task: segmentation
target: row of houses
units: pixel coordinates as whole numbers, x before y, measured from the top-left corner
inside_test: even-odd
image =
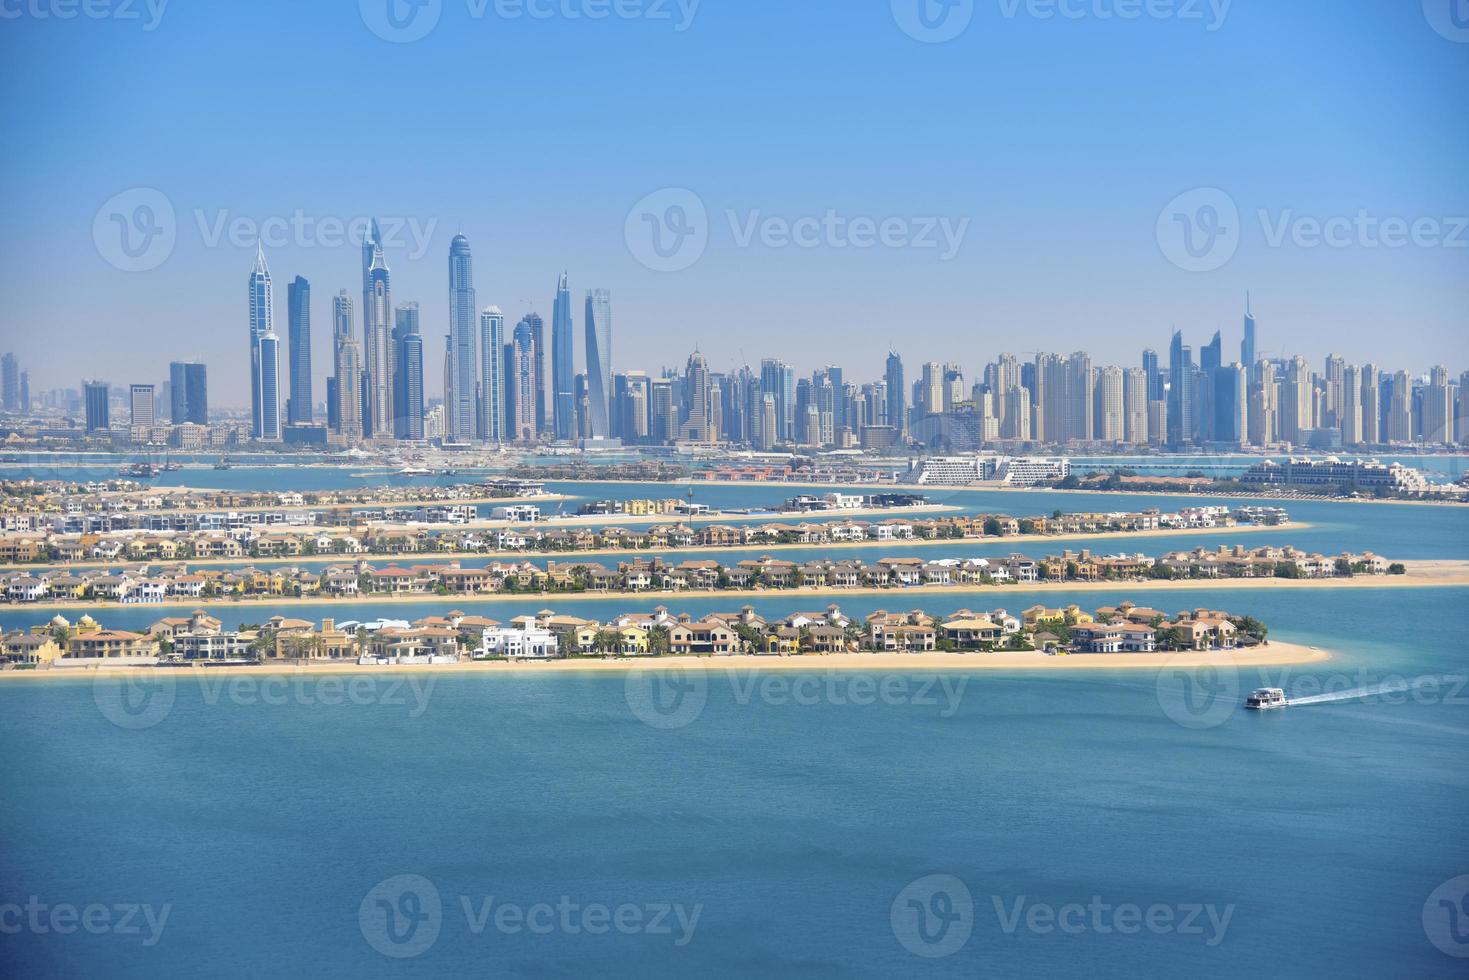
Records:
[[[161,618],[145,632],[108,630],[86,615],[74,625],[60,616],[30,629],[0,634],[0,660],[9,665],[57,667],[128,663],[353,660],[363,664],[446,663],[464,659],[547,660],[575,656],[724,656],[748,653],[783,655],[888,652],[1035,650],[1057,655],[1156,651],[1161,649],[1228,650],[1240,643],[1241,633],[1230,613],[1202,608],[1177,612],[1171,619],[1159,610],[1124,602],[1088,613],[1074,605],[1056,610],[1036,605],[1016,616],[1002,608],[990,611],[962,609],[946,615],[878,610],[858,620],[845,615],[837,604],[767,620],[747,604],[735,612],[703,615],[672,614],[666,606],[600,620],[559,614],[549,608],[502,622],[457,610],[413,621],[339,622],[326,618],[319,624],[277,615],[254,627],[229,630],[202,608],[186,616]]]
[[[767,555],[726,565],[711,559],[670,560],[636,558],[610,566],[592,561],[547,562],[544,568],[526,560],[494,561],[480,567],[466,567],[457,561],[441,564],[337,564],[318,569],[282,565],[231,569],[147,564],[104,569],[0,573],[0,593],[6,602],[20,604],[47,601],[107,601],[133,604],[159,603],[176,599],[314,597],[348,598],[377,595],[686,591],[769,589],[896,589],[918,587],[967,587],[1071,581],[1121,581],[1151,578],[1290,577],[1317,578],[1359,574],[1382,574],[1405,568],[1371,552],[1325,556],[1289,547],[1226,547],[1169,553],[1159,560],[1143,554],[1094,555],[1085,549],[1037,559],[1015,552],[1007,556],[928,559],[913,557],[789,560]]]
[[[993,538],[1010,536],[1109,533],[1232,526],[1244,521],[1225,507],[1197,507],[1166,514],[1159,511],[1061,514],[1019,518],[998,514],[864,520],[691,524],[679,522],[632,528],[615,526],[566,528],[536,526],[533,504],[500,509],[511,519],[533,525],[490,529],[451,526],[466,523],[461,513],[445,527],[356,524],[338,527],[287,527],[260,519],[234,526],[191,531],[129,529],[106,533],[10,532],[0,534],[0,563],[170,560],[392,554],[553,552],[738,547],[766,545]]]

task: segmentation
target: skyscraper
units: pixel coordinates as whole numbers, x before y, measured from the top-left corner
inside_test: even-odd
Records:
[[[19,370],[17,358],[13,353],[6,353],[0,359],[0,394],[0,400],[5,411],[20,411],[19,382]]]
[[[108,430],[110,423],[110,392],[108,383],[99,381],[83,381],[85,416],[85,426],[88,433]]]
[[[333,327],[336,415],[338,431],[351,442],[363,436],[362,404],[362,348],[355,336],[353,318],[353,302],[346,290],[342,290],[333,300]]]
[[[1159,353],[1152,349],[1145,349],[1142,353],[1142,369],[1145,374],[1147,389],[1147,400],[1152,401],[1162,401],[1165,397],[1165,384],[1160,367]]]
[[[263,247],[257,242],[257,255],[249,279],[249,329],[251,368],[251,394],[252,414],[251,437],[264,439],[264,404],[262,359],[260,344],[265,335],[273,332],[273,292],[272,281],[263,254]]]
[[[477,432],[477,366],[475,317],[477,308],[473,283],[471,250],[466,236],[459,234],[452,238],[449,255],[449,304],[450,314],[449,337],[450,375],[453,385],[452,392],[446,391],[446,426],[449,436],[457,440],[471,440]]]
[[[567,273],[563,271],[558,280],[553,307],[551,335],[552,360],[551,377],[553,427],[555,438],[562,440],[572,439],[575,427],[575,406],[573,384],[575,374],[573,328],[570,306],[571,301]]]
[[[151,384],[132,384],[129,391],[130,425],[137,426],[153,427],[156,422],[155,403],[155,386]]]
[[[190,423],[205,425],[208,421],[207,370],[205,364],[194,362],[171,362],[170,367],[170,415],[172,424]]]
[[[886,359],[885,374],[887,397],[887,416],[888,424],[893,427],[898,436],[900,443],[907,432],[906,385],[904,379],[904,370],[902,360],[896,352],[890,352]]]
[[[590,434],[594,438],[607,438],[610,434],[609,420],[610,406],[609,401],[611,377],[611,319],[610,292],[605,289],[587,291],[584,324],[586,351],[586,372],[588,391],[588,413]]]
[[[279,373],[279,339],[272,329],[260,337],[259,358],[261,369],[261,431],[258,438],[264,441],[277,441],[281,440]]]
[[[392,339],[394,388],[393,397],[394,436],[400,439],[421,440],[423,436],[423,346],[419,306],[415,301],[400,305],[395,309]],[[448,432],[451,437],[457,438],[453,432]]]
[[[1183,344],[1181,331],[1174,330],[1170,346],[1167,410],[1168,443],[1176,447],[1193,441],[1195,432],[1194,408],[1195,392],[1194,366],[1191,347]]]
[[[1244,320],[1244,331],[1241,346],[1241,362],[1245,369],[1247,374],[1252,372],[1257,357],[1256,340],[1256,322],[1251,310],[1249,293],[1247,291],[1247,302]]]
[[[538,380],[535,373],[535,350],[534,335],[529,323],[523,318],[515,328],[511,345],[511,368],[509,380],[511,395],[512,413],[511,438],[515,441],[529,443],[537,438],[534,409]]]
[[[287,417],[287,424],[310,423],[313,418],[313,401],[311,367],[310,286],[306,279],[298,275],[288,286],[289,395]]]
[[[488,306],[480,314],[480,326],[479,347],[481,363],[480,375],[478,436],[484,440],[499,443],[506,440],[504,357],[504,316],[498,306]]]
[[[710,374],[705,356],[696,350],[688,359],[684,380],[686,409],[687,413],[681,434],[684,439],[695,442],[714,442],[719,438],[713,427],[714,405]]]
[[[365,433],[377,438],[391,438],[394,432],[393,417],[393,380],[394,360],[391,337],[393,314],[391,299],[390,277],[380,244],[372,246],[371,261],[367,269],[364,287],[364,338],[367,408],[363,422]]]

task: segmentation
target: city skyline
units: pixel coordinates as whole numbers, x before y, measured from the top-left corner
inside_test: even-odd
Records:
[[[1469,133],[1442,123],[1469,76],[1461,48],[1434,32],[1415,5],[1339,18],[1323,0],[1234,11],[1217,31],[1184,22],[1008,19],[977,9],[971,30],[945,45],[925,45],[904,34],[882,3],[835,18],[828,11],[706,5],[688,30],[632,21],[466,21],[456,9],[422,42],[394,45],[371,33],[351,4],[304,8],[263,2],[259,18],[177,7],[155,32],[20,19],[6,24],[13,77],[33,80],[36,96],[8,107],[7,130],[25,150],[5,191],[10,243],[0,262],[7,339],[37,379],[143,372],[153,346],[220,364],[238,348],[238,313],[229,291],[262,229],[277,274],[302,275],[327,296],[344,286],[359,236],[330,229],[382,215],[394,291],[420,301],[431,349],[448,321],[443,253],[461,229],[492,276],[479,287],[514,323],[534,306],[550,322],[547,274],[563,269],[618,296],[619,361],[639,364],[698,343],[713,367],[779,347],[788,362],[814,368],[837,336],[855,361],[876,362],[902,336],[913,360],[942,359],[1018,332],[1043,336],[1055,350],[1095,349],[1098,335],[1130,348],[1150,345],[1174,322],[1193,335],[1237,324],[1238,299],[1248,288],[1292,353],[1367,361],[1384,329],[1397,334],[1402,364],[1429,364],[1462,351],[1465,248],[1304,242],[1297,222],[1356,218],[1438,221],[1446,239],[1469,207],[1463,176]],[[944,262],[938,249],[768,246],[762,221],[822,218],[830,210],[844,218],[969,220],[961,250]],[[1204,187],[1223,190],[1246,226],[1231,260],[1204,273],[1180,269],[1160,248],[1155,225],[1174,197]],[[697,263],[673,273],[648,269],[626,245],[627,222],[640,199],[674,187],[690,189],[707,209],[708,243]],[[100,253],[93,224],[116,231],[107,202],[133,189],[154,189],[174,214],[170,253],[157,267],[126,272]],[[210,134],[183,153],[110,78],[127,77],[136,89],[164,86],[181,71],[192,83],[169,96],[179,128]],[[343,166],[361,144],[360,105],[394,124],[373,168]],[[217,120],[256,112],[276,106],[271,127],[312,137],[292,142],[222,129]],[[241,87],[226,64],[267,44],[280,52],[281,69]],[[1280,81],[1238,69],[1261,58],[1289,67],[1292,99],[1280,99]],[[491,43],[503,68],[493,80],[457,77]],[[539,162],[499,150],[524,139],[560,163],[553,181]],[[220,374],[216,402],[245,405],[247,382]],[[591,68],[608,49],[628,58],[618,78]],[[121,334],[151,342],[111,352],[101,340]],[[820,85],[800,66],[829,47],[844,56],[821,55]],[[96,167],[87,143],[112,146],[108,168]],[[328,364],[332,349],[318,330],[312,360]],[[452,89],[460,95],[441,104],[414,94]],[[329,53],[303,38],[331,36]],[[206,29],[208,47],[183,40]]]

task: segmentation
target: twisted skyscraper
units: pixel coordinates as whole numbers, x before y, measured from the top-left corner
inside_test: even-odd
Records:
[[[586,373],[588,397],[588,427],[591,438],[607,438],[610,433],[609,422],[610,412],[609,397],[611,389],[611,321],[610,292],[604,288],[587,292],[584,324],[586,351]]]

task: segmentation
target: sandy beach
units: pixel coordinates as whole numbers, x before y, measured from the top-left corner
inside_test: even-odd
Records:
[[[907,653],[858,653],[788,656],[742,654],[730,656],[675,656],[644,658],[581,658],[540,662],[468,661],[455,664],[361,666],[354,662],[270,663],[254,665],[160,669],[151,667],[85,667],[0,671],[0,682],[110,676],[167,676],[186,679],[231,674],[305,676],[417,674],[474,674],[489,675],[646,670],[753,671],[859,671],[906,674],[946,670],[1060,671],[1105,669],[1146,670],[1231,666],[1236,668],[1310,664],[1328,660],[1332,654],[1319,647],[1275,641],[1260,647],[1228,651],[1050,655],[1038,652],[961,653],[943,652]]]
[[[1056,534],[1013,535],[1005,537],[924,539],[889,541],[844,541],[813,543],[764,543],[729,546],[705,545],[661,549],[603,548],[571,551],[435,552],[396,554],[320,555],[155,560],[87,561],[68,563],[0,563],[0,570],[85,569],[138,565],[161,566],[224,566],[239,567],[305,563],[352,564],[360,560],[375,564],[431,564],[466,559],[513,561],[524,559],[552,559],[573,565],[578,559],[602,556],[661,554],[665,556],[693,552],[763,553],[782,550],[843,549],[885,547],[910,548],[917,547],[979,545],[1007,545],[1018,551],[1052,542],[1079,542],[1205,535],[1240,534],[1303,530],[1314,527],[1310,523],[1292,522],[1288,524],[1134,531],[1083,532]],[[705,519],[679,522],[694,526],[719,522]],[[749,526],[789,521],[747,521]]]
[[[0,615],[13,620],[18,612],[84,608],[90,610],[154,608],[263,609],[297,606],[434,604],[466,607],[486,604],[519,602],[553,608],[558,602],[613,601],[643,605],[674,604],[681,600],[724,599],[750,601],[778,598],[807,598],[822,605],[849,596],[892,596],[895,609],[909,605],[904,596],[948,594],[975,597],[975,601],[986,602],[1013,593],[1068,592],[1158,592],[1219,589],[1325,589],[1447,587],[1469,586],[1469,560],[1427,560],[1410,563],[1405,575],[1360,575],[1349,578],[1304,579],[1240,578],[1079,582],[1075,581],[996,585],[928,585],[888,588],[820,588],[531,593],[369,595],[337,599],[314,596],[249,599],[179,599],[147,604],[127,604],[115,602],[53,601],[0,606]]]

